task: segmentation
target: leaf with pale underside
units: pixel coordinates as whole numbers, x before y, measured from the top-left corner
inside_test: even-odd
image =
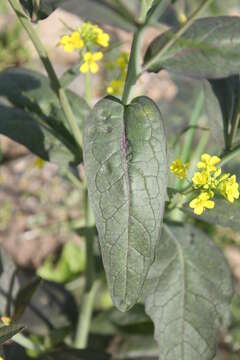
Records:
[[[124,107],[118,100],[111,97],[101,100],[94,108],[84,127],[84,159],[90,200],[95,214],[103,259],[109,285],[114,302],[120,310],[125,311],[132,307],[137,301],[140,295],[145,278],[154,258],[155,248],[159,233],[165,199],[167,176],[166,142],[162,118],[159,110],[152,100],[146,97],[140,97],[133,100],[128,106]]]
[[[157,246],[155,262],[149,272],[143,292],[147,314],[152,318],[155,326],[155,337],[159,345],[159,360],[212,360],[215,354],[216,346],[216,335],[219,326],[227,325],[229,318],[229,306],[232,295],[232,285],[231,276],[226,262],[221,252],[204,233],[192,226],[170,226],[164,225],[162,234]]]
[[[196,20],[190,27],[171,47],[163,53],[160,53],[161,49],[168,41],[172,39],[177,29],[173,29],[164,33],[154,40],[147,50],[144,61],[146,66],[150,61],[151,63],[148,68],[149,71],[157,72],[162,69],[166,69],[177,74],[198,78],[206,78],[210,79],[227,77],[239,73],[240,61],[239,53],[240,51],[240,17],[223,16],[221,17],[209,17]]]

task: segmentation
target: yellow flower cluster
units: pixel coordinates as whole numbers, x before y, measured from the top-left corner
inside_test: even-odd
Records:
[[[215,207],[214,196],[217,194],[222,196],[232,203],[239,198],[239,185],[236,181],[236,176],[228,173],[222,174],[222,169],[218,166],[221,160],[218,156],[211,156],[208,154],[203,154],[201,157],[201,161],[197,162],[197,166],[200,171],[195,172],[192,179],[191,186],[193,191],[197,191],[199,192],[198,196],[191,201],[189,205],[194,211],[195,214],[200,215],[203,213],[206,208],[211,209]],[[184,164],[178,159],[171,164],[170,169],[172,172],[182,179],[186,178],[186,172],[189,164]]]
[[[175,159],[170,166],[170,168],[171,172],[175,174],[179,179],[185,179],[187,174],[187,171],[189,167],[189,163],[185,164],[184,165],[180,159]]]
[[[119,56],[116,60],[115,67],[113,64],[112,68],[116,67],[118,73],[117,77],[113,80],[112,80],[110,84],[107,88],[107,93],[111,95],[122,95],[124,84],[126,78],[128,62],[129,62],[129,57],[128,53],[124,52],[121,52]]]
[[[103,52],[99,51],[99,47],[107,48],[109,45],[110,36],[106,33],[97,25],[93,24],[89,22],[84,22],[81,27],[78,28],[77,31],[73,31],[70,35],[63,35],[60,41],[59,45],[64,47],[64,51],[68,53],[75,51],[80,51],[80,55],[83,59],[83,63],[80,68],[80,71],[85,74],[89,72],[96,74],[99,70],[99,66],[97,62],[103,59]]]

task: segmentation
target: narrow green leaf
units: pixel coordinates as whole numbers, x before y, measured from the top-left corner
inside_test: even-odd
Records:
[[[148,12],[146,20],[146,23],[153,23],[157,21],[164,13],[171,2],[171,0],[154,0],[152,5]]]
[[[233,203],[229,203],[226,199],[222,198],[214,198],[215,205],[214,209],[209,210],[205,210],[202,215],[195,215],[188,205],[187,205],[181,209],[193,217],[207,222],[213,224],[220,225],[224,227],[229,227],[236,230],[240,230],[240,223],[239,219],[240,213],[240,201],[238,200]]]
[[[229,317],[229,306],[232,296],[232,287],[231,276],[226,262],[221,252],[204,233],[191,226],[180,227],[164,225],[163,232],[157,248],[155,261],[148,275],[143,292],[147,312],[154,322],[155,328],[155,336],[160,348],[159,359],[164,360],[212,360],[216,350],[216,333],[219,326],[228,324]]]
[[[25,286],[20,288],[20,289],[16,297],[15,303],[15,307],[14,312],[12,318],[12,322],[16,322],[20,319],[24,312],[26,308],[29,304],[32,298],[32,297],[39,286],[41,282],[41,278],[36,277]]]
[[[175,73],[192,77],[213,79],[226,77],[239,73],[240,59],[239,55],[240,49],[240,21],[239,17],[224,16],[222,17],[211,17],[199,19],[194,22],[186,32],[171,48],[162,55],[158,57],[157,55],[167,40],[172,38],[175,30],[169,31],[155,39],[148,49],[145,56],[145,65],[154,58],[155,59],[148,70],[150,71],[157,72],[164,68]]]
[[[6,326],[0,327],[0,345],[4,344],[5,342],[9,340],[15,335],[24,329],[24,327],[19,325],[8,325],[10,326]]]
[[[142,287],[148,271],[153,260],[160,227],[165,199],[167,176],[166,142],[162,118],[159,110],[152,100],[146,97],[140,97],[133,100],[126,108],[116,99],[110,97],[102,100],[96,105],[84,127],[84,156],[90,200],[94,211],[99,234],[103,260],[111,293],[116,306],[121,310],[125,311],[133,306],[140,296]]]
[[[209,80],[204,82],[205,101],[206,107],[210,128],[213,136],[216,140],[219,145],[223,148],[227,143],[228,136],[231,126],[232,120],[236,111],[240,88],[239,75],[235,75],[227,78],[221,79]]]
[[[22,110],[0,105],[1,120],[0,123],[0,133],[25,146],[32,152],[44,160],[54,162],[62,166],[66,166],[70,164],[75,165],[79,164],[82,159],[82,155],[80,151],[77,152],[73,145],[62,138],[59,140],[59,135],[55,133],[45,126],[41,124],[32,116]]]

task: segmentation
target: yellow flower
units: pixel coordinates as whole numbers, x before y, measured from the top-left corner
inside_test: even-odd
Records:
[[[226,197],[229,202],[233,203],[235,199],[238,199],[239,197],[239,185],[236,181],[236,176],[234,175],[230,177],[229,177],[228,177],[220,183],[219,188],[220,191],[223,196]],[[229,176],[229,174],[227,175]]]
[[[84,55],[84,63],[81,65],[80,70],[84,74],[89,72],[90,71],[92,73],[97,73],[99,70],[99,66],[96,62],[101,60],[103,57],[103,56],[102,52],[97,52],[93,53],[89,52],[86,52]]]
[[[208,182],[208,174],[205,172],[199,173],[201,172],[196,172],[193,177],[192,180],[193,183],[195,188],[196,188],[206,185]]]
[[[11,321],[12,320],[8,317],[4,316],[3,315],[0,319],[2,323],[6,326],[10,325]]]
[[[97,44],[103,47],[107,47],[109,46],[109,42],[110,38],[109,34],[103,32],[103,30],[99,28],[97,31],[98,35],[97,36],[97,41],[96,39]]]
[[[108,47],[110,38],[109,34],[105,33],[98,25],[95,25],[89,22],[84,22],[81,27],[78,28],[78,30],[85,43],[89,46],[94,44],[97,45],[104,47]]]
[[[107,89],[107,93],[111,95],[121,95],[123,91],[123,89],[124,81],[121,79],[115,79],[117,80],[112,80],[111,84],[109,85]]]
[[[201,215],[205,210],[205,208],[211,209],[214,208],[215,204],[214,201],[210,200],[211,196],[210,194],[206,192],[202,192],[198,197],[194,199],[190,202],[189,206],[194,209],[194,213],[197,215]]]
[[[60,45],[63,45],[64,47],[64,51],[69,53],[75,50],[78,50],[84,47],[84,42],[81,37],[79,32],[77,31],[75,32],[74,32],[70,35],[63,35],[60,41]]]
[[[186,173],[189,166],[189,163],[185,164],[184,165],[180,159],[175,159],[170,166],[170,168],[171,172],[175,174],[175,175],[181,179],[185,179],[186,177]]]
[[[216,171],[216,165],[222,160],[219,157],[215,156],[209,156],[211,155],[204,153],[201,157],[202,162],[198,162],[197,167],[200,169],[204,169],[209,172]]]
[[[4,360],[4,358],[0,356],[0,360]]]

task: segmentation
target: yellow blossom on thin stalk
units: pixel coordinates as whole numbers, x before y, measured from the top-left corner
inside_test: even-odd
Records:
[[[62,36],[62,37],[59,44],[60,45],[64,46],[64,51],[70,53],[74,51],[75,50],[79,50],[83,48],[84,46],[84,42],[81,37],[79,32],[74,31],[71,35],[66,35]]]
[[[187,175],[187,170],[189,167],[189,163],[183,164],[181,160],[179,159],[175,159],[170,166],[170,168],[171,172],[175,174],[178,178],[183,179],[185,179]]]
[[[239,197],[239,185],[236,181],[236,176],[234,175],[230,177],[229,178],[230,174],[228,174],[228,176],[225,180],[220,183],[219,188],[221,193],[229,202],[233,203],[235,199],[238,199]]]
[[[102,52],[97,52],[93,53],[89,52],[86,52],[83,57],[84,61],[80,68],[80,71],[85,74],[89,72],[93,73],[94,74],[98,72],[99,70],[99,66],[96,61],[100,61],[103,57],[103,56]]]
[[[211,196],[206,192],[202,192],[198,197],[194,199],[190,202],[189,206],[194,209],[194,213],[198,215],[201,215],[205,209],[206,208],[210,209],[214,208],[215,204],[214,201],[210,200]]]
[[[201,161],[197,163],[197,167],[200,169],[205,169],[207,171],[215,171],[216,169],[216,165],[222,160],[219,157],[215,156],[209,156],[211,155],[204,153],[201,157]]]
[[[97,36],[97,44],[101,46],[106,48],[107,47],[109,46],[109,42],[110,38],[109,34],[103,32],[103,30],[99,28],[97,32],[98,33]]]
[[[189,206],[193,209],[195,214],[200,215],[207,209],[212,209],[215,205],[214,200],[214,196],[217,194],[222,196],[226,199],[231,203],[232,203],[239,198],[239,185],[236,180],[236,176],[228,173],[222,174],[222,170],[221,167],[218,167],[221,160],[218,156],[211,156],[208,154],[202,154],[200,163],[198,162],[197,166],[200,171],[195,172],[192,178],[191,186],[190,187],[190,191],[198,192],[197,196],[190,202]],[[178,177],[186,175],[184,166],[180,160],[176,159],[170,167],[171,171]]]
[[[98,25],[93,24],[89,22],[84,22],[81,27],[78,28],[78,32],[80,33],[83,40],[88,47],[92,45],[98,45],[106,48],[107,47],[109,46],[109,42],[110,38],[109,34],[105,33]]]

